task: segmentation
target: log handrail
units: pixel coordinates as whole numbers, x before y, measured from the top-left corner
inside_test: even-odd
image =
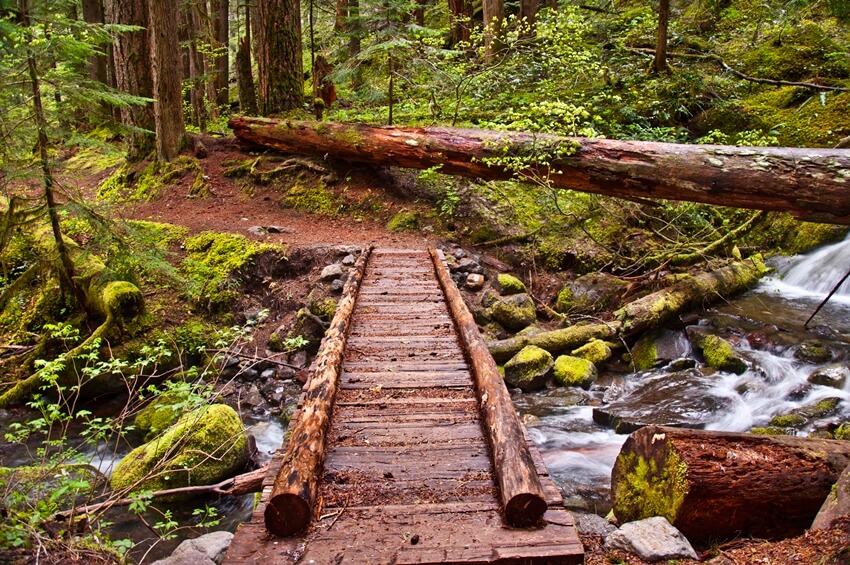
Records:
[[[526,526],[536,523],[548,509],[541,484],[524,436],[523,429],[497,366],[477,328],[473,318],[435,248],[428,247],[435,271],[469,362],[475,382],[486,437],[490,447],[494,470],[498,484],[506,522],[512,526]]]
[[[312,373],[308,383],[300,416],[292,431],[285,455],[264,513],[265,526],[271,533],[283,537],[292,535],[306,529],[311,520],[325,457],[327,434],[334,401],[338,387],[339,377],[351,316],[357,297],[368,259],[373,247],[369,246],[362,251],[344,288],[343,294],[314,363]]]

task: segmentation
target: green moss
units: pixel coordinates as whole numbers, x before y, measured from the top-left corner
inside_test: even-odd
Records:
[[[674,524],[679,509],[689,492],[687,479],[688,467],[662,436],[661,441],[665,441],[665,447],[659,450],[660,454],[657,460],[643,457],[635,453],[620,453],[615,463],[613,475],[620,478],[614,484],[612,495],[614,512],[620,523],[638,520],[655,516],[663,516]]]
[[[188,233],[188,228],[171,224],[160,223],[156,222],[139,220],[131,220],[126,223],[134,238],[147,242],[152,242],[159,246],[164,247],[176,243],[184,238]]]
[[[529,345],[525,347],[506,363],[504,367],[504,377],[507,384],[525,391],[536,390],[542,388],[554,363],[552,356],[549,352],[541,348]]]
[[[329,297],[322,299],[311,299],[308,304],[308,308],[311,313],[327,321],[333,319],[337,306],[337,301],[334,299]]]
[[[647,334],[640,338],[631,349],[631,359],[636,371],[642,371],[650,369],[658,362],[657,352],[654,334]]]
[[[583,346],[572,351],[571,355],[585,359],[586,359],[595,365],[599,365],[611,357],[612,351],[609,345],[605,342],[599,339],[594,339]]]
[[[750,430],[750,433],[757,435],[788,435],[786,428],[774,427],[755,427]]]
[[[496,279],[496,285],[499,292],[503,295],[510,295],[524,293],[528,292],[524,283],[519,279],[509,274],[500,273]]]
[[[801,342],[794,352],[794,357],[807,363],[818,364],[827,363],[833,359],[833,354],[824,344],[820,339],[812,339]]]
[[[595,365],[590,361],[583,358],[565,355],[561,355],[555,360],[553,371],[555,382],[563,386],[571,386],[589,389],[597,377],[598,373]]]
[[[110,481],[113,489],[134,491],[159,490],[196,485],[213,484],[233,474],[242,468],[247,460],[247,440],[244,428],[238,414],[229,406],[216,404],[193,411],[180,418],[173,426],[154,440],[133,450],[116,466]]]
[[[567,314],[573,309],[574,295],[569,286],[565,286],[559,291],[553,308],[558,312],[563,314]]]
[[[536,321],[536,311],[535,306],[531,298],[528,294],[515,294],[498,299],[488,308],[484,311],[484,316],[497,322],[505,328],[512,331],[519,331],[532,324]]]
[[[847,78],[850,74],[850,64],[846,57],[835,57],[831,55],[842,51],[842,47],[833,40],[819,23],[804,20],[794,26],[783,25],[772,34],[768,35],[762,43],[754,48],[748,49],[744,58],[744,72],[752,76],[764,78],[795,81],[815,76],[822,77]]]
[[[773,427],[786,428],[799,428],[805,425],[807,421],[805,417],[799,414],[788,414],[784,415],[779,415],[772,418],[767,426]]]
[[[189,195],[199,196],[208,193],[208,189],[203,171],[197,159],[186,156],[181,156],[170,162],[164,164],[154,160],[140,170],[137,165],[126,164],[120,167],[98,187],[98,198],[118,202],[153,200],[161,194],[165,187],[175,183],[187,175],[193,174],[194,176]]]
[[[811,405],[806,406],[797,410],[796,413],[810,419],[816,419],[830,416],[836,413],[842,401],[840,398],[835,397],[831,397],[819,401]]]
[[[746,363],[734,349],[732,345],[718,336],[712,335],[708,335],[701,338],[698,345],[708,366],[721,370],[741,374],[746,371],[748,367]]]
[[[401,210],[394,215],[389,221],[386,228],[391,231],[400,231],[415,230],[420,227],[420,220],[419,215],[417,212],[409,210]]]
[[[833,433],[834,438],[838,440],[850,440],[850,423],[842,423]]]
[[[318,182],[313,185],[304,184],[298,182],[291,187],[283,199],[283,203],[287,206],[301,211],[330,216],[338,214],[342,204],[337,198],[326,186],[323,182]]]
[[[134,423],[136,429],[144,434],[144,440],[149,441],[168,428],[176,422],[182,414],[180,407],[181,398],[178,394],[166,392],[156,397],[135,416]]]

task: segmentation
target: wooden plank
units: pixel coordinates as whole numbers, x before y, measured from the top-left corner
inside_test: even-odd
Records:
[[[389,359],[380,359],[376,360],[345,360],[343,368],[346,371],[381,372],[420,372],[452,371],[465,370],[467,367],[466,363],[453,363],[438,359],[432,361],[426,360],[422,360],[410,361],[406,359],[398,360],[393,361]]]
[[[381,475],[388,473],[410,480],[455,478],[470,472],[490,472],[490,462],[485,444],[481,441],[478,445],[446,446],[421,448],[417,446],[397,447],[343,447],[334,446],[328,450],[325,465],[326,474],[341,471],[358,471]]]
[[[468,373],[460,371],[452,372],[371,372],[346,372],[341,375],[341,388],[346,389],[368,389],[379,385],[384,388],[425,388],[442,387],[446,388],[471,387],[472,383],[471,378]]]

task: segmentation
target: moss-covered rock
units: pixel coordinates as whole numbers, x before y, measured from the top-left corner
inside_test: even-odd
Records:
[[[775,416],[769,421],[768,426],[782,428],[801,428],[807,423],[807,419],[800,414],[793,414],[788,414]]]
[[[794,357],[806,363],[815,364],[821,364],[826,363],[832,360],[834,356],[832,352],[820,339],[810,339],[800,343],[794,352]]]
[[[417,212],[409,210],[401,210],[390,219],[387,225],[387,229],[391,231],[405,231],[418,229],[420,226],[420,220],[419,215]]]
[[[62,508],[68,508],[81,502],[106,484],[107,478],[93,466],[85,464],[61,464],[49,466],[25,466],[13,468],[0,467],[0,492],[4,492],[3,503],[6,508],[20,506],[22,510],[31,509],[33,504],[41,500],[49,500]],[[16,496],[7,496],[13,492]]]
[[[509,274],[502,273],[497,276],[495,282],[495,286],[499,293],[505,296],[517,294],[527,293],[528,291],[524,283],[519,279]]]
[[[594,339],[586,344],[572,351],[570,355],[585,359],[589,361],[595,365],[599,365],[609,359],[612,354],[612,349],[605,341],[598,339]]]
[[[750,433],[757,435],[788,435],[788,431],[784,428],[778,427],[755,427],[750,430]]]
[[[833,433],[833,437],[838,440],[850,440],[850,423],[846,422],[838,427]]]
[[[181,417],[172,427],[152,441],[133,450],[116,466],[110,481],[112,489],[136,491],[150,490],[155,491],[189,486],[214,484],[234,474],[244,467],[248,458],[246,433],[238,414],[229,406],[216,404],[195,410]]]
[[[584,358],[566,355],[562,355],[557,358],[554,363],[553,372],[555,382],[563,386],[572,386],[587,389],[596,381],[598,374],[596,366],[590,361]]]
[[[628,283],[616,277],[603,273],[591,273],[580,277],[568,283],[559,291],[553,308],[560,313],[595,313],[614,306],[618,297]]]
[[[175,394],[166,392],[157,396],[141,410],[137,414],[134,420],[134,424],[137,430],[144,435],[144,441],[149,441],[168,428],[172,425],[179,419],[183,412],[179,404],[180,400],[179,396]]]
[[[320,299],[311,297],[308,302],[308,310],[315,315],[327,321],[332,320],[336,311],[337,305],[337,301],[330,297]]]
[[[816,402],[810,405],[800,408],[794,412],[809,419],[816,419],[831,416],[838,412],[838,408],[842,401],[842,399],[837,397],[829,397]]]
[[[720,370],[740,374],[744,373],[748,368],[746,361],[738,354],[730,343],[720,337],[713,335],[705,335],[698,340],[697,345],[701,351],[707,365]]]
[[[497,322],[508,330],[519,331],[532,324],[536,321],[536,310],[532,299],[528,294],[522,293],[499,298],[486,310],[485,314],[488,318]]]
[[[332,216],[338,214],[342,206],[342,202],[327,187],[323,182],[313,183],[307,183],[297,182],[288,191],[286,195],[283,199],[283,204],[294,209],[321,215]]]
[[[554,363],[552,355],[548,352],[536,346],[526,346],[504,365],[504,378],[507,384],[515,388],[519,388],[525,392],[529,391],[538,390],[544,387]]]

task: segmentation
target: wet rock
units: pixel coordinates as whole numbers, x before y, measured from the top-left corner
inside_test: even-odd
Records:
[[[628,284],[627,282],[614,276],[601,273],[594,273],[579,277],[565,285],[558,294],[553,308],[560,313],[593,313],[612,306]]]
[[[464,273],[483,274],[483,267],[472,258],[464,258],[459,260],[457,264],[457,272]]]
[[[672,361],[667,367],[667,369],[673,372],[677,372],[695,368],[697,363],[695,359],[689,358],[681,358]]]
[[[833,359],[833,354],[824,344],[821,340],[814,339],[804,341],[799,344],[794,352],[794,357],[806,363],[815,364],[820,364],[827,363]]]
[[[344,266],[352,267],[355,264],[356,260],[355,256],[352,254],[348,254],[342,259],[341,264]]]
[[[789,428],[802,428],[807,423],[807,419],[800,414],[790,413],[792,414],[787,414],[775,416],[768,422],[768,427]]]
[[[289,356],[289,363],[294,366],[301,368],[306,368],[307,364],[308,355],[306,351],[299,351]]]
[[[598,365],[606,361],[611,356],[612,351],[609,345],[600,339],[594,339],[586,344],[572,351],[570,355],[585,359],[596,365]]]
[[[498,292],[504,296],[512,295],[516,294],[527,293],[528,291],[524,283],[520,279],[509,274],[499,274],[494,282],[494,285]]]
[[[631,353],[633,362],[637,371],[643,371],[669,362],[675,359],[687,357],[691,354],[692,349],[689,341],[683,332],[664,329],[658,329],[642,336],[632,348]]]
[[[703,335],[696,342],[697,347],[700,349],[707,366],[723,371],[730,372],[737,374],[743,374],[748,369],[748,365],[744,359],[734,348],[731,343],[715,335]]]
[[[757,350],[769,350],[773,345],[766,333],[760,330],[755,330],[748,333],[745,337],[751,348]]]
[[[308,344],[306,348],[307,351],[314,354],[318,351],[319,346],[325,332],[325,328],[321,320],[306,308],[302,308],[296,314],[296,319],[291,329],[287,332],[286,337],[293,338],[300,336],[307,340]]]
[[[330,290],[335,293],[341,293],[343,290],[345,285],[345,281],[341,278],[332,280],[330,287]]]
[[[549,352],[535,346],[526,346],[505,364],[505,380],[507,384],[524,392],[538,390],[544,387],[554,363],[552,356]]]
[[[850,516],[850,465],[841,474],[837,482],[825,500],[815,519],[812,524],[811,529],[814,530],[831,528],[838,519],[843,517]]]
[[[234,377],[241,371],[240,361],[239,357],[235,356],[225,357],[221,362],[220,375],[221,379],[229,379]]]
[[[243,394],[240,398],[240,403],[252,407],[261,406],[264,404],[264,400],[263,396],[259,390],[256,386],[251,386],[246,393]]]
[[[583,358],[565,355],[561,355],[555,360],[553,371],[555,382],[563,386],[571,386],[580,387],[586,390],[596,381],[598,375],[596,366],[590,361]]]
[[[810,393],[812,389],[812,385],[809,383],[802,383],[790,390],[785,396],[785,400],[797,402],[803,399]]]
[[[698,556],[689,542],[680,531],[673,527],[665,517],[656,516],[642,520],[625,524],[618,530],[608,535],[604,544],[607,549],[620,549],[634,554],[643,560],[652,562],[686,558],[697,560]]]
[[[839,389],[843,388],[850,378],[850,370],[846,365],[835,364],[820,368],[814,372],[808,377],[807,381],[812,384],[826,386]]]
[[[327,281],[341,277],[344,273],[344,266],[340,263],[334,263],[323,268],[320,275],[320,280]]]
[[[232,532],[217,531],[192,539],[183,541],[169,557],[155,561],[150,565],[217,565],[222,563],[226,552],[234,536]]]
[[[483,275],[473,273],[466,276],[465,287],[470,290],[476,291],[482,289],[484,285],[485,279]]]
[[[335,247],[334,251],[337,256],[343,256],[351,254],[357,255],[362,251],[359,247],[355,245],[341,245]]]
[[[272,380],[276,378],[277,374],[277,369],[275,368],[264,369],[260,374],[260,379],[264,381],[268,380]]]
[[[696,369],[646,379],[631,393],[605,406],[594,408],[593,418],[598,424],[611,427],[618,433],[630,433],[646,425],[656,425],[691,428],[702,428],[731,406],[732,400],[712,393],[714,386],[712,381],[703,377]]]
[[[604,538],[618,529],[604,518],[594,513],[574,512],[573,515],[578,530],[582,535],[598,536]]]
[[[240,379],[246,382],[252,382],[258,379],[260,375],[256,368],[251,364],[246,362],[241,364],[241,367],[238,375]]]
[[[823,418],[834,415],[838,410],[838,408],[842,401],[842,399],[837,397],[829,397],[816,402],[810,405],[801,408],[795,411],[796,414],[799,414],[809,419],[814,419]]]
[[[467,252],[461,248],[456,248],[452,251],[452,255],[457,259],[461,259],[467,257]]]
[[[536,311],[533,301],[529,295],[522,293],[500,298],[493,304],[488,309],[486,313],[489,318],[497,322],[509,330],[518,331],[532,324],[536,321]]]
[[[491,290],[487,290],[481,297],[480,304],[482,308],[488,308],[500,300],[500,296],[495,291]]]

